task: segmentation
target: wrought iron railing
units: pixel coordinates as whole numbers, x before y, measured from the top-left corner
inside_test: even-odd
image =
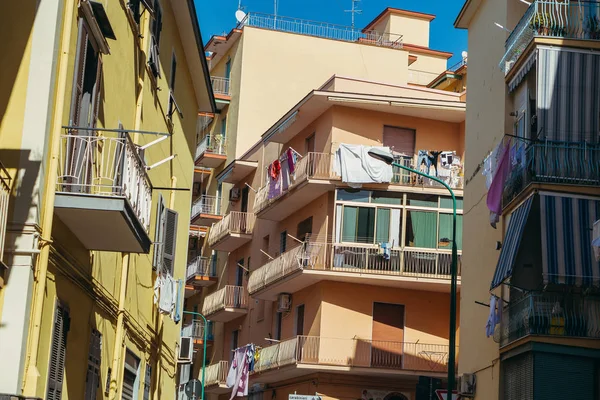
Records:
[[[310,242],[297,246],[263,265],[251,273],[248,282],[248,292],[253,294],[267,287],[304,269],[344,272],[349,273],[426,278],[448,280],[451,276],[451,252],[447,251],[404,248],[405,249],[391,249],[389,259],[384,258],[380,248],[374,245],[369,245]],[[461,254],[459,253],[458,273],[460,277],[460,262]]]
[[[127,133],[115,133],[99,129],[77,128],[66,128],[66,134],[62,135],[57,186],[57,191],[62,193],[85,194],[110,197],[115,196],[126,198],[147,233],[149,230],[152,199],[151,183],[146,171],[145,165],[138,152],[137,148]]]
[[[216,265],[212,262],[210,258],[198,256],[189,262],[187,266],[186,278],[189,279],[195,276],[199,276],[216,277]]]
[[[352,27],[302,19],[258,13],[249,13],[239,25],[238,28],[246,26],[316,37],[349,42],[356,42],[397,49],[402,49],[402,35],[387,32],[369,31],[364,32],[358,29]]]
[[[416,174],[395,166],[393,166],[393,178],[391,183],[406,186],[416,186],[436,188],[443,188],[443,185],[429,178],[425,178]],[[451,168],[437,171],[437,177],[441,179],[453,189],[463,189],[463,168],[462,164],[449,166]],[[421,168],[414,161],[414,157],[398,157],[395,161],[406,167],[417,169]],[[433,165],[429,172],[435,176]]]
[[[215,196],[202,195],[192,204],[191,219],[192,221],[201,214],[219,215],[219,205],[220,199]]]
[[[200,157],[206,153],[209,153],[221,155],[225,155],[227,150],[227,140],[223,135],[219,134],[211,134],[203,137],[197,147],[196,152],[196,159],[200,158]]]
[[[512,157],[510,171],[504,187],[503,198],[503,205],[507,205],[525,189],[530,183],[549,183],[588,186],[600,186],[600,143],[593,144],[582,142],[539,141],[527,144],[518,142]]]
[[[529,293],[518,299],[512,299],[503,309],[502,315],[500,344],[503,346],[530,335],[589,338],[600,339],[600,296],[584,296],[580,294],[546,293]]]
[[[8,215],[10,195],[11,185],[11,178],[8,172],[2,163],[0,163],[0,261],[4,260],[3,259],[4,249],[6,238],[6,234],[8,222]]]
[[[248,307],[248,296],[244,288],[245,287],[228,285],[225,287],[206,297],[203,305],[202,314],[206,316],[213,314],[218,311],[228,308],[245,309]]]
[[[505,45],[505,53],[500,63],[500,68],[507,74],[515,63],[525,50],[534,37],[566,38],[571,39],[600,40],[600,2],[596,0],[591,1],[579,0],[534,0],[507,39]]]
[[[254,214],[242,212],[233,211],[228,214],[220,221],[212,225],[209,232],[208,241],[209,247],[214,245],[226,236],[233,233],[238,234],[252,234],[256,218]]]
[[[223,385],[226,383],[229,366],[228,361],[220,361],[206,367],[205,374],[205,386],[218,385]]]
[[[226,95],[230,95],[230,79],[228,78],[215,76],[211,76],[211,82],[214,94]]]

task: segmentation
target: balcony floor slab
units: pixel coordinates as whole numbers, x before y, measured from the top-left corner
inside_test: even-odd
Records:
[[[211,248],[218,251],[232,252],[252,240],[252,235],[248,234],[230,233],[225,236],[219,240],[215,243],[211,245]]]
[[[226,308],[220,310],[210,314],[205,314],[206,318],[214,322],[229,322],[235,319],[247,314],[247,309],[226,307]]]

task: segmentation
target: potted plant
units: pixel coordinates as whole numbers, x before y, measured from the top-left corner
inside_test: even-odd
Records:
[[[597,16],[593,15],[591,15],[585,18],[585,29],[588,34],[588,38],[591,39],[600,39],[600,20]]]
[[[546,13],[541,13],[537,12],[533,17],[530,23],[531,27],[537,35],[544,36],[548,36],[549,34],[551,21],[550,14]]]

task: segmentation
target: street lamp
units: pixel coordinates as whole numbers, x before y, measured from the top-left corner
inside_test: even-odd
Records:
[[[188,314],[201,317],[204,322],[203,335],[203,353],[202,368],[202,372],[201,400],[204,400],[205,396],[204,397],[205,391],[205,379],[206,357],[206,350],[208,334],[208,323],[205,317],[201,313],[187,311],[183,311],[183,314]]]
[[[451,273],[450,319],[449,331],[449,347],[448,374],[447,378],[448,382],[448,399],[452,398],[452,394],[455,386],[455,356],[456,334],[456,307],[457,277],[458,273],[457,268],[457,255],[456,232],[456,199],[453,190],[443,181],[438,178],[408,167],[402,165],[394,161],[392,154],[379,149],[373,149],[367,153],[372,157],[388,164],[433,180],[441,184],[449,191],[452,198],[453,204],[452,256]]]

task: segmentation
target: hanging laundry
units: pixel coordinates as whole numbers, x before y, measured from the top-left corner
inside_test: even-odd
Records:
[[[380,243],[379,245],[381,254],[384,260],[390,260],[391,256],[391,243]]]
[[[486,328],[486,335],[488,338],[494,334],[495,329],[496,325],[500,322],[501,318],[501,308],[499,303],[499,299],[494,294],[490,298],[490,313],[487,321]]]
[[[421,165],[425,165],[426,170],[421,172],[423,172],[427,173],[428,175],[431,167],[431,160],[429,157],[429,151],[427,150],[418,150],[418,155],[416,169],[420,171],[421,171]]]
[[[438,159],[439,155],[443,152],[439,151],[431,151],[430,153],[429,151],[428,157],[430,161],[430,165],[435,167],[435,175],[437,178],[439,169],[438,163]]]
[[[499,221],[499,217],[502,212],[502,196],[504,189],[505,182],[509,172],[510,166],[509,160],[510,146],[505,146],[504,150],[492,182],[488,192],[486,203],[491,213],[490,222],[495,229],[495,224]]]
[[[155,305],[158,305],[160,297],[160,292],[164,283],[164,281],[161,275],[158,275],[155,281],[155,283],[153,289],[154,292],[153,301]]]
[[[290,174],[294,174],[295,170],[295,153],[292,148],[288,148],[285,153]]]
[[[254,370],[256,359],[257,361],[258,353],[256,347],[254,344],[250,344],[251,349],[249,350],[252,352],[247,354],[247,355],[249,359],[249,372],[253,372]]]
[[[234,357],[227,377],[226,384],[228,388],[232,388],[232,393],[230,397],[230,400],[237,396],[239,397],[248,396],[248,390],[249,367],[248,346],[246,346],[236,349],[235,352]]]
[[[375,149],[381,151],[391,154],[389,147],[375,147],[359,145],[340,144],[335,156],[334,167],[334,173],[338,174],[342,178],[342,182],[350,184],[375,183],[389,183],[393,177],[393,171],[391,166],[380,160],[371,157],[368,152]]]
[[[183,294],[185,289],[184,282],[183,280],[178,280],[177,282],[176,280],[177,291],[176,298],[176,302],[174,310],[172,314],[172,318],[177,325],[180,322],[181,318],[181,311],[184,294]]]
[[[282,192],[286,192],[291,184],[291,181],[289,165],[290,164],[288,164],[285,159],[284,161],[281,165],[281,170],[280,174],[281,178],[281,188]]]
[[[281,176],[280,176],[276,179],[269,179],[268,186],[269,184],[267,196],[269,200],[275,198],[279,197],[282,193],[281,186]]]
[[[158,307],[159,312],[167,315],[171,314],[175,302],[174,297],[176,294],[176,287],[173,278],[168,274],[163,277],[163,282],[162,286],[160,290],[160,297]]]
[[[281,164],[279,160],[278,159],[274,161],[273,162],[270,166],[270,168],[269,172],[272,180],[276,180],[279,176],[281,169]]]

